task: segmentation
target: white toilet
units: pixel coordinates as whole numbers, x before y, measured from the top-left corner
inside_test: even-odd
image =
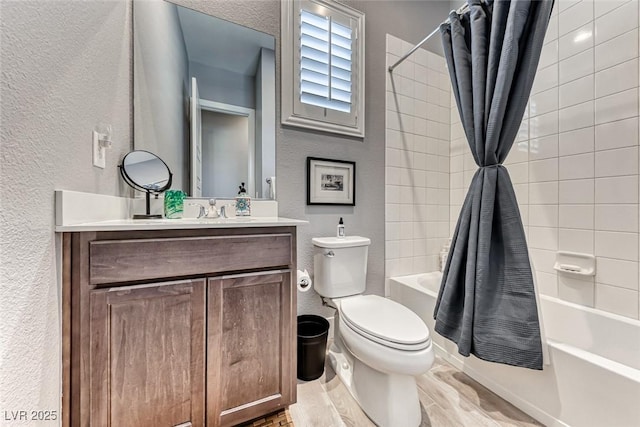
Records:
[[[421,424],[421,412],[415,376],[425,373],[433,365],[434,355],[428,328],[418,316],[407,308],[391,300],[375,295],[365,295],[368,248],[371,240],[363,237],[352,236],[343,238],[332,237],[313,238],[314,256],[315,290],[337,307],[335,323],[335,337],[328,356],[332,367],[364,411],[380,427],[415,427]]]

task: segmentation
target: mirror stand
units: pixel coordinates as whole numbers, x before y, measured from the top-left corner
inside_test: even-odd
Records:
[[[152,192],[157,200],[158,195],[171,187],[172,179],[172,174],[165,162],[154,154],[143,150],[135,150],[124,156],[122,163],[119,167],[121,176],[126,183],[136,190],[145,192],[146,214],[134,214],[132,219],[160,219],[164,216],[160,214],[151,214],[151,194]]]
[[[133,215],[133,219],[161,219],[163,215],[159,214],[151,214],[150,211],[150,198],[151,193],[150,191],[146,191],[145,198],[146,198],[145,203],[146,201],[146,214],[135,214]],[[156,200],[158,198],[158,194],[156,192],[155,196]]]

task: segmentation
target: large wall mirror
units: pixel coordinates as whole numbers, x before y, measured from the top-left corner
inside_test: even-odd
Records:
[[[134,149],[153,152],[163,159],[174,173],[172,188],[185,190],[191,197],[235,197],[239,184],[244,182],[250,195],[256,198],[268,198],[274,194],[275,176],[275,40],[273,36],[162,0],[134,0]]]

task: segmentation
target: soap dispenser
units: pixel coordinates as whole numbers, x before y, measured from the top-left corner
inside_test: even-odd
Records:
[[[339,222],[337,226],[337,236],[338,238],[342,238],[346,237],[345,233],[345,229],[343,219],[344,218],[340,217]]]
[[[245,183],[243,181],[239,187],[238,196],[235,198],[236,202],[236,216],[251,216],[251,198],[247,194],[245,187]]]

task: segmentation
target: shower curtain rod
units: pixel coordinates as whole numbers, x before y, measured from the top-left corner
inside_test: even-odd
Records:
[[[393,65],[389,66],[388,70],[390,73],[400,64],[410,56],[425,43],[434,35],[439,32],[439,26],[435,29],[416,45],[408,52],[397,61]],[[457,14],[461,14],[465,13],[468,9],[468,4],[466,3],[456,11]],[[450,21],[448,17],[443,23]]]

